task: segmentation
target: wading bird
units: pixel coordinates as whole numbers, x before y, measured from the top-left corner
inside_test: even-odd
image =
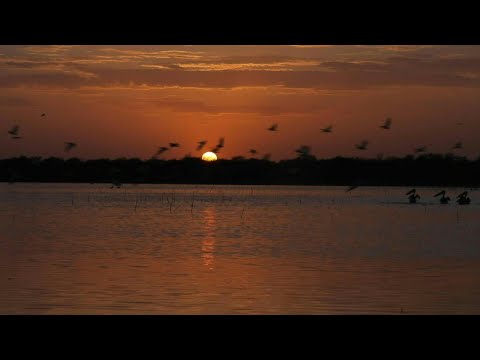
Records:
[[[417,194],[416,193],[416,189],[411,189],[410,191],[405,194],[410,196],[407,198],[409,199],[409,203],[416,203],[416,200],[420,198],[421,197]]]
[[[470,198],[466,195],[468,195],[468,192],[466,191],[457,196],[457,203],[460,205],[465,205],[470,204]]]
[[[446,193],[445,190],[442,190],[442,191],[434,195],[434,197],[437,197],[441,195],[443,196],[440,199],[440,203],[443,204],[449,204],[447,203],[451,200],[450,198],[445,196]]]

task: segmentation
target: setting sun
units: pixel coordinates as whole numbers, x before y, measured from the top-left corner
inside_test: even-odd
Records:
[[[215,153],[211,152],[207,152],[202,155],[202,160],[209,162],[216,161],[217,159],[217,157]]]

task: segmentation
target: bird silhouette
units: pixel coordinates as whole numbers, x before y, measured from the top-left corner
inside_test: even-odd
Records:
[[[267,130],[272,131],[277,131],[278,129],[278,124],[276,123],[274,124],[267,129]]]
[[[421,197],[417,194],[416,193],[416,189],[412,189],[405,194],[410,196],[407,198],[409,199],[409,203],[416,203],[416,200],[420,198]]]
[[[16,139],[14,140],[18,139],[22,139],[22,137],[20,136],[12,136],[11,139]]]
[[[120,181],[116,180],[115,180],[113,181],[112,182],[111,189],[115,187],[117,188],[121,188],[122,184]]]
[[[459,141],[460,142],[455,143],[455,145],[451,148],[454,149],[463,149],[463,143]]]
[[[333,128],[333,127],[334,126],[330,125],[326,127],[321,129],[322,132],[325,133],[331,133]]]
[[[18,131],[19,133],[20,127],[18,125],[14,125],[8,132],[8,134],[9,134],[13,136],[18,136]]]
[[[212,152],[217,153],[224,147],[224,138],[222,138],[224,137],[220,138],[217,144],[212,150]]]
[[[175,143],[171,142],[173,143],[169,143],[169,146],[172,148],[176,147],[180,147],[180,144],[179,143]]]
[[[360,150],[366,150],[368,146],[369,142],[367,140],[363,140],[360,144],[356,144],[355,147]]]
[[[67,152],[68,152],[77,146],[77,144],[73,142],[64,142],[64,151]]]
[[[154,155],[153,157],[155,157],[159,155],[160,155],[166,151],[170,150],[169,149],[168,147],[161,146],[163,147],[159,147],[157,151]]]
[[[253,157],[256,153],[257,155],[257,150],[253,149],[251,149],[250,148],[249,152]]]
[[[43,113],[42,112],[41,117],[45,117],[46,115],[47,114]]]
[[[306,145],[303,145],[294,151],[298,153],[300,157],[304,157],[309,156],[311,151],[311,147]]]
[[[198,144],[197,148],[195,149],[198,151],[202,149],[207,143],[207,141],[205,140],[201,140],[203,141],[199,141]]]
[[[391,118],[387,118],[384,123],[384,124],[379,127],[386,130],[392,129],[391,128],[392,121]]]
[[[427,151],[427,147],[426,146],[422,146],[414,149],[414,153],[422,153]]]
[[[354,185],[350,186],[349,188],[347,188],[346,192],[349,192],[359,187],[357,186],[359,185]]]
[[[440,203],[443,204],[448,204],[448,203],[450,200],[450,198],[445,196],[446,193],[445,190],[443,190],[433,196],[436,197],[437,197],[441,195],[443,196],[440,199]]]
[[[458,195],[457,198],[457,203],[460,205],[465,205],[470,204],[470,198],[467,196],[469,192],[465,191],[464,192]]]
[[[416,191],[416,189],[414,188],[410,190],[404,195],[409,195],[415,193]]]

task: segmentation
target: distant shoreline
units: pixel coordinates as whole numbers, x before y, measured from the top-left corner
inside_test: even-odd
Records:
[[[102,159],[90,160],[50,158],[22,157],[7,159],[0,159],[0,183],[60,183],[139,184],[229,185],[334,186],[393,186],[416,187],[451,187],[474,188],[480,187],[480,159],[474,160],[448,155],[429,154],[417,157],[409,156],[402,158],[372,159],[346,158],[339,157],[331,159],[301,158],[273,162],[268,160],[246,159],[219,160],[213,163],[207,163],[197,158],[185,158],[180,160]]]
[[[245,183],[240,184],[238,183],[139,183],[127,182],[122,184],[122,186],[141,185],[169,185],[173,186],[177,185],[186,186],[194,186],[198,185],[203,186],[243,186],[247,187],[252,186],[271,186],[314,187],[335,187],[344,188],[350,185],[345,184],[277,184],[279,183],[271,184],[265,184],[257,183],[253,184]],[[370,187],[379,188],[408,188],[413,187],[420,188],[427,188],[440,187],[448,189],[468,189],[471,191],[476,190],[480,190],[480,187],[475,187],[460,185],[451,186],[437,185],[414,185],[410,184],[404,185],[378,185],[370,184],[368,185],[359,185],[358,188],[372,188]],[[27,184],[50,184],[54,185],[58,184],[65,185],[76,185],[80,184],[89,185],[104,185],[109,187],[113,184],[109,182],[97,182],[93,183],[87,182],[75,182],[53,181],[24,181],[12,182],[0,181],[0,184],[4,185]]]

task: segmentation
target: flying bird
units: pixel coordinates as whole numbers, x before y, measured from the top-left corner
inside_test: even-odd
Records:
[[[41,117],[45,117],[46,115],[47,114],[43,113],[42,112]]]
[[[267,129],[267,130],[272,131],[277,131],[278,129],[278,124],[276,123],[274,124]]]
[[[321,129],[322,132],[325,133],[331,133],[332,131],[333,126],[331,125],[330,125],[326,127]]]
[[[69,152],[69,151],[77,146],[77,144],[73,142],[64,142],[64,150],[65,152]]]
[[[379,127],[386,130],[392,129],[391,128],[392,121],[391,118],[387,118],[384,123],[384,124]]]
[[[10,135],[14,136],[18,136],[18,134],[20,127],[18,125],[14,125],[8,132]]]
[[[462,142],[458,142],[451,148],[456,149],[463,149],[463,145]]]
[[[202,149],[207,143],[207,141],[205,140],[201,140],[203,141],[199,141],[198,144],[197,148],[195,149],[198,151]]]
[[[180,144],[178,143],[169,143],[169,146],[172,148],[176,147],[180,147]]]
[[[309,146],[303,145],[299,148],[294,151],[296,152],[301,156],[306,156],[310,155],[311,147]]]
[[[427,147],[426,146],[422,146],[414,149],[414,153],[420,153],[425,152],[427,151]]]
[[[164,152],[169,150],[169,148],[167,147],[162,146],[161,148],[160,146],[154,156],[155,157],[162,154]]]
[[[367,140],[363,140],[360,144],[356,144],[355,147],[360,150],[366,150],[368,146],[369,142]]]
[[[251,149],[250,148],[249,152],[253,157],[256,153],[257,155],[257,150],[253,149]]]
[[[220,149],[224,147],[224,138],[222,138],[224,137],[220,138],[218,144],[214,147],[216,148],[212,149],[212,152],[216,153],[220,151]]]

